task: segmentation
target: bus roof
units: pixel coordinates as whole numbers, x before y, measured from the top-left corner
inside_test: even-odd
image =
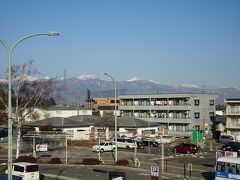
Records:
[[[231,157],[227,156],[229,157],[221,157],[216,160],[219,161],[224,162],[235,163],[240,163],[240,158]]]

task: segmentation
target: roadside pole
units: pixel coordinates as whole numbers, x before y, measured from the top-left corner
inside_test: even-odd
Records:
[[[67,142],[68,144],[67,138],[67,134],[65,137],[66,142],[65,140],[66,152],[65,151],[66,155],[65,153],[66,158],[65,162],[67,165],[68,159],[68,146]]]
[[[34,134],[33,139],[33,157],[37,158],[36,157],[36,139]]]
[[[186,164],[184,162],[184,180],[186,180]]]
[[[134,145],[135,143],[134,156],[134,166],[137,167],[138,167],[138,163],[137,154],[137,143],[135,139],[134,143],[135,141]]]
[[[164,143],[162,143],[161,146],[161,159],[162,157],[161,165],[161,169],[163,173],[164,170],[164,157],[165,159],[164,154]]]
[[[159,180],[162,180],[162,177],[164,169],[164,144],[162,141],[161,146],[161,162],[159,166]]]
[[[209,141],[210,145],[210,151],[213,151],[212,141]]]

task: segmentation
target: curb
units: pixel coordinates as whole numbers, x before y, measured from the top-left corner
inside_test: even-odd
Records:
[[[130,169],[134,171],[145,172],[149,174],[150,176],[150,170],[139,168],[132,167],[120,166],[103,165],[86,165],[70,164],[42,164],[39,166],[43,165],[52,166],[71,166],[69,167],[76,166],[81,166],[92,167],[92,170],[96,169],[98,169],[94,167],[112,167],[122,170],[126,169]],[[65,176],[49,174],[43,174],[44,176],[56,178],[66,180],[66,179],[69,180],[82,180],[80,179],[70,178]],[[182,175],[166,172],[163,172],[162,176],[169,176],[173,177],[184,178],[184,176]],[[198,180],[202,180],[204,178],[197,177],[193,177],[192,175],[192,179]]]
[[[51,174],[41,174],[44,175],[46,177],[50,177],[58,179],[67,180],[65,179],[70,180],[81,180],[78,178],[79,179],[73,178],[72,178],[64,176]]]

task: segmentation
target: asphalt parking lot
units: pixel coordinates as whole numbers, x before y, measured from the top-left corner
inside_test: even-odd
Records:
[[[206,179],[210,180],[213,179],[214,173],[215,156],[215,152],[210,152],[210,151],[197,154],[189,154],[191,155],[176,153],[178,154],[174,154],[172,150],[174,145],[165,145],[165,151],[164,170],[166,175],[170,175],[175,174],[179,175],[183,177],[184,175],[184,164],[192,163],[192,169],[191,173],[192,179]],[[140,167],[137,169],[143,169],[150,173],[151,166],[157,166],[161,165],[162,158],[161,154],[160,147],[151,147],[149,152],[148,146],[143,149],[138,150],[136,155],[140,163]],[[92,152],[90,148],[76,147],[69,147],[68,152],[68,164],[77,164],[81,163],[82,159],[88,157],[99,158],[99,153]],[[129,160],[130,166],[134,166],[134,160],[135,154],[134,150],[118,149],[118,159],[125,159]],[[105,152],[100,154],[102,160],[104,165],[109,165],[114,164],[114,152]],[[66,154],[65,150],[57,152],[59,153],[53,152],[53,156],[61,156],[64,162],[65,152]],[[39,159],[44,161],[43,157]],[[187,171],[186,174],[190,174]]]
[[[178,175],[180,179],[184,177],[184,164],[192,164],[192,169],[191,173],[192,179],[205,179],[209,180],[214,179],[215,151],[209,151],[209,147],[203,148],[201,153],[197,154],[179,154],[181,153],[173,154],[173,148],[178,142],[173,143],[175,144],[166,144],[164,147],[164,176],[169,179],[171,176]],[[149,178],[150,170],[151,166],[160,166],[162,161],[161,150],[161,145],[158,147],[146,147],[143,149],[138,149],[136,155],[134,150],[118,149],[118,159],[126,159],[130,162],[130,166],[133,167],[134,165],[134,160],[135,154],[138,159],[140,163],[140,167],[134,167],[138,170],[145,172],[143,174],[139,173],[142,179],[145,176]],[[74,146],[69,146],[67,150],[63,148],[55,151],[49,151],[45,153],[44,152],[45,156],[40,157],[39,153],[39,163],[44,164],[48,161],[53,157],[60,157],[63,163],[65,163],[66,156],[67,151],[67,155],[68,162],[66,165],[80,164],[83,158],[91,157],[99,159],[99,153],[92,152],[90,148]],[[105,152],[100,154],[104,166],[109,165],[114,165],[114,152]],[[7,152],[6,154],[0,153],[1,157],[1,162],[6,162]],[[49,173],[45,167],[42,173]],[[189,176],[190,171],[186,171],[186,176]],[[96,175],[100,177],[105,175]],[[66,175],[70,172],[68,171],[65,175]],[[55,174],[54,170],[52,173]],[[48,179],[53,178],[49,177]],[[68,175],[71,176],[71,174]]]

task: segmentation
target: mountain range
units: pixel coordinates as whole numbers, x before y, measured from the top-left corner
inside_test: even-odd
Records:
[[[240,88],[236,87],[200,87],[196,85],[186,84],[176,84],[172,85],[159,83],[151,80],[145,80],[135,77],[131,79],[124,81],[117,81],[117,92],[119,95],[130,94],[143,94],[166,93],[213,93],[218,95],[217,102],[219,104],[223,104],[225,98],[240,98]],[[73,105],[79,104],[79,100],[82,102],[89,98],[100,97],[114,97],[114,86],[113,81],[108,81],[97,77],[93,75],[82,75],[82,76],[75,78],[56,79],[56,100],[58,104],[66,104]]]

